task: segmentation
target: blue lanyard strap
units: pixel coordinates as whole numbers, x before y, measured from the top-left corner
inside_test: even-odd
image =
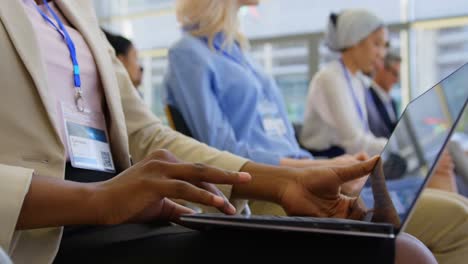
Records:
[[[213,43],[214,48],[219,52],[225,57],[240,65],[241,67],[245,68],[253,74],[253,76],[259,80],[262,79],[257,71],[244,56],[243,59],[237,57],[231,54],[222,48],[219,44],[215,43]],[[268,93],[264,91],[263,85],[260,91],[265,100],[267,99]],[[207,43],[208,43],[208,39],[207,38],[203,38],[203,40]]]
[[[340,59],[340,63],[342,67],[345,77],[347,81],[348,87],[350,90],[355,106],[358,112],[360,118],[363,124],[366,131],[367,132],[368,131],[368,127],[367,120],[364,115],[364,113],[362,109],[358,99],[353,88],[352,82],[348,71],[343,61],[343,59]]]
[[[243,67],[247,67],[257,78],[257,73],[253,66],[244,58],[244,60],[241,59],[236,57],[225,50],[219,45],[215,43],[213,43],[214,48],[219,52],[221,52],[226,58],[230,59],[236,63]],[[207,42],[208,40],[206,39],[205,41]]]
[[[84,110],[81,104],[82,98],[81,77],[80,73],[80,69],[77,57],[76,49],[75,45],[66,28],[56,13],[50,6],[46,0],[42,0],[44,4],[57,22],[58,26],[36,5],[35,6],[37,10],[41,15],[44,19],[47,22],[57,30],[60,34],[66,43],[70,53],[71,60],[73,64],[73,68],[74,84],[76,92],[75,98],[75,102],[79,110],[82,111]]]

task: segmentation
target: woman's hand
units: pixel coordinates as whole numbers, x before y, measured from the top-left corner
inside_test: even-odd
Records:
[[[375,157],[364,162],[357,163],[351,166],[343,167],[317,168],[311,168],[299,171],[294,179],[289,181],[284,187],[280,196],[280,203],[289,215],[303,215],[321,217],[331,217],[361,219],[365,213],[365,209],[360,206],[356,206],[357,199],[346,196],[341,193],[341,186],[346,183],[363,177],[371,172],[380,158]]]
[[[455,175],[454,171],[455,167],[453,160],[449,152],[446,149],[442,154],[438,163],[435,169],[434,175],[432,177],[429,181],[428,186],[430,188],[438,189],[456,193],[458,192]]]
[[[193,213],[193,211],[174,202],[170,199],[180,199],[215,207],[227,214],[235,214],[235,208],[224,198],[218,195],[220,193],[213,184],[242,184],[250,181],[251,176],[247,173],[230,172],[199,164],[182,163],[167,151],[161,150],[154,153],[112,179],[108,181],[95,184],[93,195],[90,200],[97,212],[96,219],[98,224],[118,224],[128,222],[139,222],[157,220],[177,221],[178,216],[187,213]]]

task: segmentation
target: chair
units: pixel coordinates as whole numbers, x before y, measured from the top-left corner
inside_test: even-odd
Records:
[[[301,147],[303,147],[301,143],[300,142],[300,136],[303,125],[302,123],[297,123],[293,122],[292,125],[293,127],[296,140]]]
[[[335,146],[333,146],[327,150],[319,151],[309,149],[301,144],[300,140],[300,136],[303,125],[302,123],[295,123],[291,124],[293,125],[296,140],[301,148],[306,150],[310,152],[316,159],[331,158],[332,158],[345,154],[344,150],[342,148]]]
[[[165,110],[166,116],[168,120],[170,126],[175,130],[189,137],[192,137],[192,134],[185,121],[182,115],[178,109],[171,105],[166,105]]]
[[[166,105],[165,110],[166,116],[171,127],[173,129],[189,137],[193,137],[182,115],[179,111],[178,109],[173,106],[169,105]],[[183,205],[186,206],[198,212],[202,212],[202,209],[193,204],[189,203],[187,203]],[[250,209],[248,205],[244,206],[244,210],[240,213],[244,215],[250,215],[251,213]]]

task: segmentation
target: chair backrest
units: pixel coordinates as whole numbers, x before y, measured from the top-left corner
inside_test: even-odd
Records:
[[[303,125],[302,123],[297,123],[293,122],[292,124],[297,142],[301,142],[299,140]]]
[[[170,126],[175,130],[187,136],[192,137],[192,134],[185,121],[182,115],[179,111],[178,109],[173,106],[169,105],[166,105],[165,110],[166,115]]]

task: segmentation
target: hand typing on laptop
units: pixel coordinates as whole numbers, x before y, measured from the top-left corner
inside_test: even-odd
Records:
[[[236,186],[233,191],[233,195],[237,198],[244,198],[248,197],[252,199],[252,194],[255,194],[253,198],[256,199],[274,201],[281,205],[289,215],[296,215],[322,217],[330,217],[360,219],[365,215],[365,209],[355,205],[357,198],[344,195],[341,191],[341,186],[346,183],[363,177],[371,172],[380,158],[377,156],[367,161],[359,163],[355,165],[346,167],[326,167],[299,169],[294,170],[290,168],[286,169],[283,177],[266,177],[262,180],[255,176],[250,183]],[[249,167],[249,162],[243,170],[257,175],[262,174],[261,172]],[[269,174],[267,169],[263,173]],[[261,188],[263,191],[256,191]]]
[[[371,186],[374,199],[374,207],[372,210],[372,222],[391,223],[395,228],[400,228],[401,224],[400,218],[395,208],[390,195],[388,188],[386,184],[386,178],[384,172],[382,160],[379,160],[375,167],[373,172],[371,175]]]

